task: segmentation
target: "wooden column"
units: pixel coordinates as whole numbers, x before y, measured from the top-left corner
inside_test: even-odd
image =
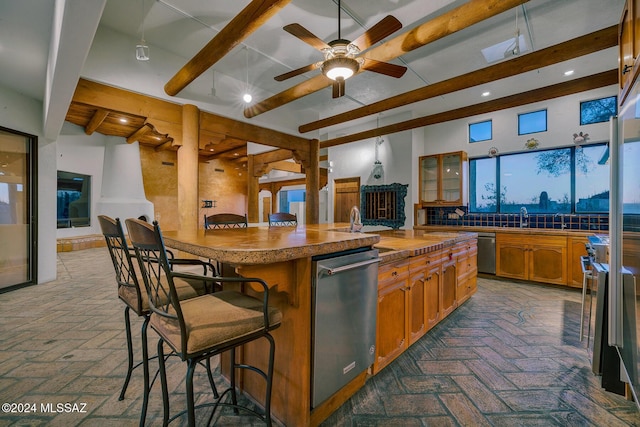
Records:
[[[189,104],[183,105],[182,124],[182,145],[177,152],[178,170],[178,208],[179,230],[196,230],[198,227],[198,195],[199,181],[198,174],[199,170],[198,157],[199,131],[199,110],[196,106]]]
[[[320,145],[319,140],[315,139],[310,141],[308,159],[305,165],[306,177],[306,224],[319,224],[319,190],[320,186],[319,157],[319,151]]]
[[[247,170],[247,193],[248,205],[247,209],[248,221],[253,223],[260,222],[259,211],[259,177],[255,175],[254,167],[255,163],[255,155],[248,155]]]

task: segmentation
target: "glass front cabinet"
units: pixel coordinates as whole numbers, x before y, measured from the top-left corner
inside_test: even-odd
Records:
[[[419,190],[420,202],[423,207],[428,206],[459,206],[466,205],[467,201],[466,181],[467,177],[467,156],[466,152],[461,151],[457,152],[434,155],[423,156],[419,158]]]

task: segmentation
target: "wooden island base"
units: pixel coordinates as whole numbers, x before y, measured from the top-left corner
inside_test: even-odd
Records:
[[[411,288],[422,289],[417,282],[426,285],[428,279],[421,273],[427,270],[420,264],[431,260],[430,256],[438,253],[441,260],[447,259],[447,265],[455,265],[459,254],[465,253],[464,262],[474,265],[451,269],[465,278],[465,287],[472,275],[475,283],[475,267],[476,233],[451,233],[427,236],[409,231],[399,234],[372,234],[339,232],[312,226],[300,226],[294,229],[272,230],[261,227],[218,231],[206,235],[202,233],[190,235],[166,232],[165,240],[170,247],[222,262],[225,276],[232,272],[247,277],[259,277],[266,281],[270,289],[269,304],[278,307],[283,313],[282,325],[272,332],[276,345],[271,411],[273,418],[287,426],[316,426],[326,419],[360,389],[375,370],[384,366],[378,363],[370,367],[316,408],[311,407],[312,332],[311,328],[312,298],[311,280],[313,255],[340,252],[351,248],[366,247],[381,247],[382,264],[410,261],[418,273],[413,276]],[[237,353],[238,361],[266,369],[268,350],[267,340],[259,340],[246,345]],[[260,405],[264,401],[265,385],[262,377],[250,371],[240,370],[237,377],[239,387]],[[434,306],[429,300],[434,293],[403,292],[414,296],[405,308],[402,334],[410,333],[414,341],[421,335],[410,332],[411,319],[420,319],[409,307]],[[437,277],[449,277],[454,280],[452,289],[437,296],[436,306],[440,310],[443,294],[452,311],[457,306],[455,274],[445,273]],[[234,247],[233,242],[256,242],[240,248]],[[385,365],[402,352],[395,351],[393,357],[385,360]],[[379,341],[385,337],[377,336],[376,347],[383,348]],[[474,292],[464,291],[463,301]],[[247,288],[244,292],[255,295],[255,290]],[[441,288],[443,281],[439,278],[435,286]],[[445,316],[443,311],[438,314],[439,320]],[[228,366],[223,357],[222,367]],[[402,344],[408,348],[409,339]],[[379,293],[378,307],[382,301]]]

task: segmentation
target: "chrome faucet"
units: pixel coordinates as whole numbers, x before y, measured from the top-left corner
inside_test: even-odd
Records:
[[[520,208],[520,228],[528,227],[528,220],[527,222],[528,216],[528,212],[526,208],[524,206]]]
[[[556,217],[560,217],[561,221],[561,229],[565,230],[564,229],[568,226],[565,223],[565,216],[560,212],[557,213],[553,216]]]
[[[361,222],[361,217],[360,212],[357,206],[353,206],[351,209],[350,214],[350,232],[360,232],[363,226]]]

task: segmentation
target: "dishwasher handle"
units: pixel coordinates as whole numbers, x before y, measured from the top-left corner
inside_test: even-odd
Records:
[[[342,272],[351,270],[357,268],[380,262],[380,258],[371,259],[342,266],[338,267],[330,268],[324,268],[320,271],[326,272],[327,275],[331,276]]]

